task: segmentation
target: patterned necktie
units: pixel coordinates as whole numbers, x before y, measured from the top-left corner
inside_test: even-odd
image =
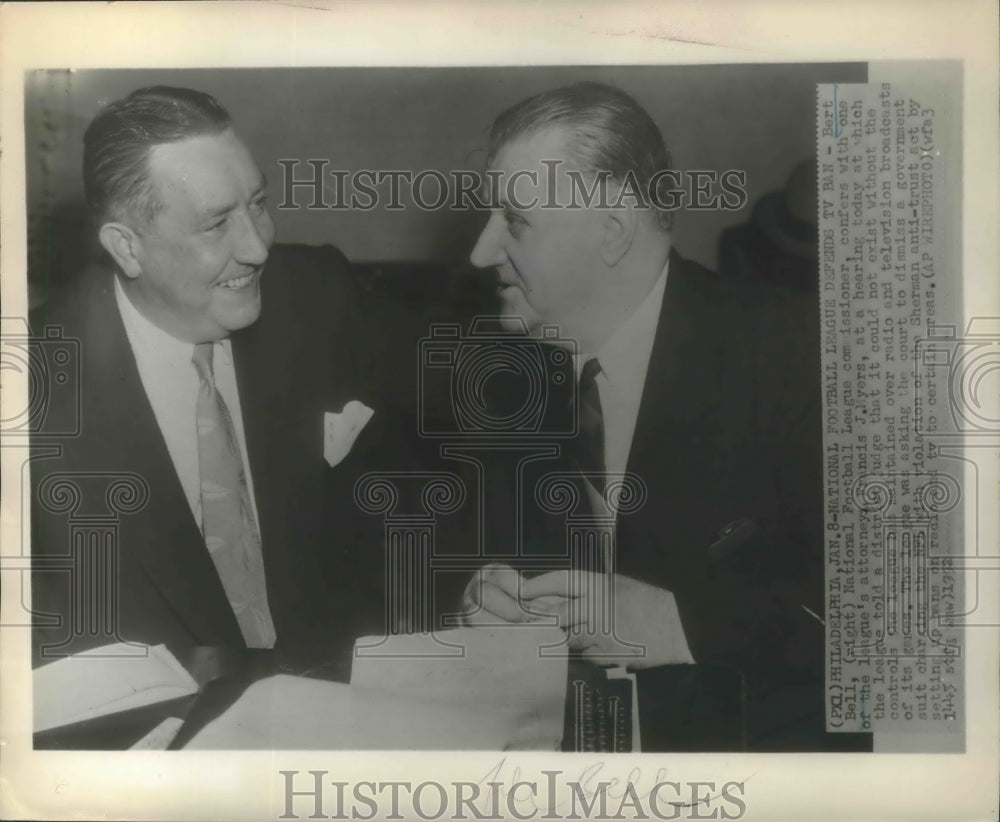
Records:
[[[213,370],[213,343],[203,343],[195,346],[192,360],[201,380],[196,409],[201,489],[201,507],[204,538],[247,646],[251,648],[271,648],[274,644],[276,636],[268,604],[260,538],[255,522],[239,446],[228,410],[216,388]]]
[[[602,370],[597,358],[592,358],[584,364],[579,381],[579,420],[580,426],[575,455],[579,470],[588,474],[588,479],[599,493],[604,494],[606,482],[605,448],[603,415],[596,377]]]

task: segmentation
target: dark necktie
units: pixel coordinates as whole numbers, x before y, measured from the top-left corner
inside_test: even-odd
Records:
[[[579,470],[587,474],[591,483],[600,494],[604,493],[606,483],[605,446],[604,423],[599,391],[596,378],[602,369],[597,358],[591,358],[584,364],[578,384],[579,394],[579,432],[575,452],[575,457]]]
[[[249,648],[271,648],[275,641],[275,631],[268,605],[260,537],[255,522],[239,445],[228,409],[216,388],[213,369],[213,343],[196,344],[192,360],[201,380],[196,409],[201,489],[201,508],[204,539],[246,643]]]

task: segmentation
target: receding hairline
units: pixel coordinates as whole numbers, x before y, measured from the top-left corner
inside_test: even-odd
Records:
[[[84,135],[84,185],[88,206],[97,223],[113,221],[148,223],[160,208],[151,187],[149,160],[156,148],[202,136],[216,136],[232,129],[233,123],[229,112],[212,95],[192,89],[166,86],[150,86],[136,91],[103,107],[89,124]]]
[[[486,159],[487,165],[493,165],[500,153],[515,145],[526,143],[534,139],[545,137],[551,134],[560,137],[561,151],[562,156],[550,159],[564,159],[566,155],[573,154],[573,129],[571,125],[561,122],[546,122],[530,126],[509,135],[504,140],[497,143],[487,155]]]
[[[169,140],[156,143],[147,147],[142,161],[143,171],[142,175],[146,207],[138,211],[135,216],[143,226],[149,226],[164,207],[164,203],[158,191],[158,183],[154,175],[154,161],[157,156],[162,156],[162,150],[172,148],[199,141],[230,137],[244,149],[255,170],[258,182],[257,188],[264,189],[267,183],[267,178],[247,145],[230,123],[217,131],[208,131],[187,135],[175,140]],[[110,213],[101,222],[128,222],[127,216]],[[128,203],[120,203],[118,207],[127,207]]]
[[[626,185],[635,191],[640,203],[650,212],[659,228],[666,232],[672,231],[673,215],[658,199],[662,183],[660,172],[672,169],[672,159],[661,129],[647,109],[626,91],[608,83],[580,82],[541,92],[512,105],[496,117],[489,131],[487,166],[493,166],[501,152],[517,142],[556,130],[563,132],[561,159],[575,161],[578,167],[572,173],[588,173]],[[641,189],[647,185],[655,185],[656,191]]]

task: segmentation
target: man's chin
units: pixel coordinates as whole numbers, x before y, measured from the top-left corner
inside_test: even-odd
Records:
[[[537,335],[542,324],[542,319],[532,308],[525,299],[520,289],[516,287],[510,287],[501,291],[501,315],[500,322],[502,327],[509,332],[530,335]]]
[[[253,299],[248,299],[246,305],[230,308],[219,319],[219,324],[230,333],[243,329],[255,323],[259,318],[261,311],[261,302],[259,298]]]

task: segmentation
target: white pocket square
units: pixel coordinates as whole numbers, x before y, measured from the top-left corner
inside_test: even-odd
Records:
[[[324,417],[324,438],[323,449],[324,457],[330,467],[335,467],[348,455],[358,435],[374,414],[374,410],[357,400],[350,400],[341,413],[325,412]]]

